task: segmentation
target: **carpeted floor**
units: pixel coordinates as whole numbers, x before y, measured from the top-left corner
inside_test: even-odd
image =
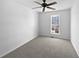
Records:
[[[26,44],[12,52],[2,58],[74,58],[78,57],[70,41],[68,41],[60,39],[53,38],[43,37],[39,37],[35,39]]]

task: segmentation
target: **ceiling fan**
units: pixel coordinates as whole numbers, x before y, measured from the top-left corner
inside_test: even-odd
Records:
[[[44,3],[40,3],[36,1],[33,1],[41,6],[33,8],[31,9],[41,8],[43,7],[42,13],[43,12],[45,11],[45,7],[46,8],[54,10],[57,10],[54,8],[48,6],[50,6],[56,4],[57,4],[57,2],[53,2],[48,4],[47,2],[46,4],[46,0],[42,0],[43,2]]]

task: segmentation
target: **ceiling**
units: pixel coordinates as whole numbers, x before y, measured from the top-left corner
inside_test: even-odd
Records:
[[[47,0],[47,3],[52,3],[50,2],[56,1],[58,3],[55,5],[50,6],[57,9],[55,10],[61,10],[71,8],[73,6],[74,0]],[[42,3],[42,0],[15,0],[16,2],[21,4],[27,7],[32,9],[32,8],[40,6],[37,4],[33,2],[36,1]],[[35,9],[33,10],[37,11],[41,12],[42,8],[37,8],[39,9]],[[47,11],[51,11],[53,10],[47,9],[45,10]]]

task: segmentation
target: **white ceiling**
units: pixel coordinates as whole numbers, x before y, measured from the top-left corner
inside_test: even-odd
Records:
[[[57,9],[55,10],[61,10],[71,8],[73,6],[74,0],[47,0],[47,3],[52,3],[50,2],[56,1],[58,3],[55,5],[50,6]],[[42,3],[42,0],[15,0],[16,2],[21,4],[30,8],[35,8],[33,7],[41,6],[33,2],[36,1]],[[40,8],[36,9],[33,10],[37,11],[41,11],[42,9],[43,8]],[[51,11],[53,10],[47,9],[45,10],[47,11]]]

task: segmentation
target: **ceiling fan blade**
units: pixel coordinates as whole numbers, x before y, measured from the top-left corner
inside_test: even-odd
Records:
[[[42,6],[41,6],[37,7],[35,7],[31,9],[42,8]]]
[[[45,3],[47,1],[45,0],[41,0]]]
[[[46,11],[45,10],[45,7],[44,6],[42,12]]]
[[[50,7],[46,7],[53,10],[55,10],[57,9]]]
[[[57,2],[53,2],[48,4],[47,5],[47,6],[51,6],[52,5],[57,4]]]
[[[36,3],[40,5],[42,4],[36,1],[33,1]]]

